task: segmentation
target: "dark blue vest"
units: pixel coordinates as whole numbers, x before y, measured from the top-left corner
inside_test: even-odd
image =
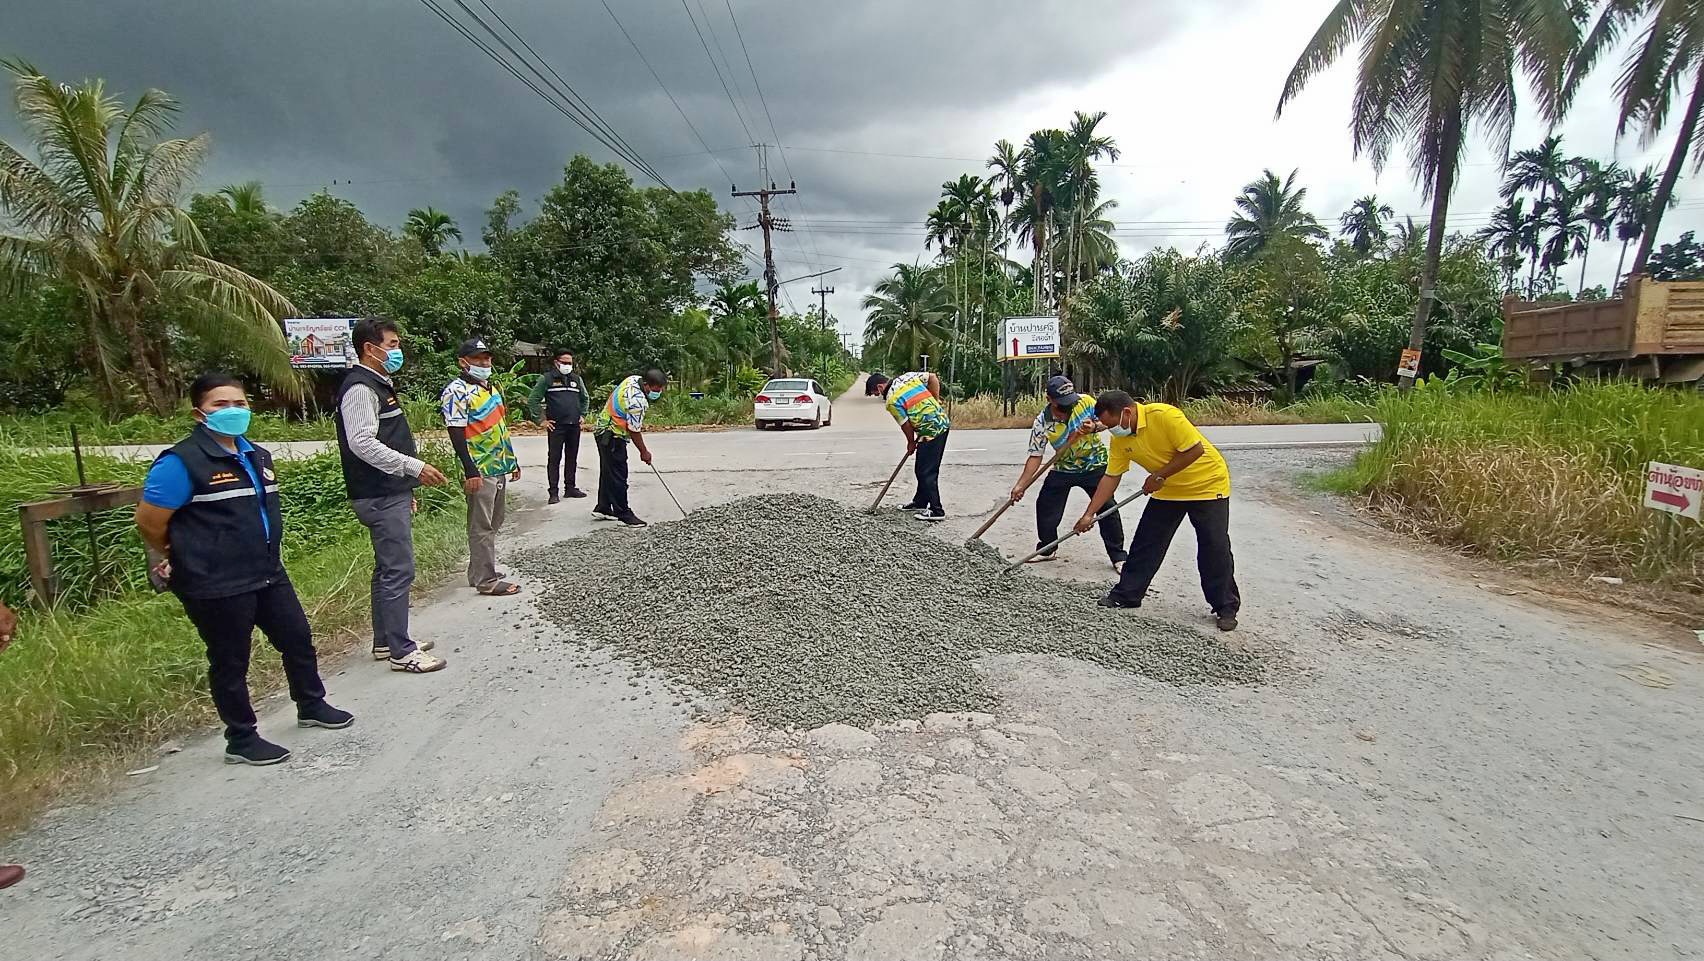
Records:
[[[243,455],[228,452],[205,427],[197,427],[188,437],[169,450],[184,462],[191,484],[191,500],[173,514],[169,524],[171,590],[182,597],[204,599],[230,596],[253,591],[286,580],[280,552],[283,522],[271,454],[256,446],[246,454],[264,490],[257,490],[240,460]],[[269,539],[255,498],[262,498],[272,534]]]

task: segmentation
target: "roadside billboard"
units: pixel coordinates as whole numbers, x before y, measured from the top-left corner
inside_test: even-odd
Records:
[[[1001,361],[1057,358],[1061,356],[1060,327],[1058,318],[1053,316],[1007,317],[1001,324]]]
[[[354,365],[354,356],[350,341],[354,318],[289,318],[283,322],[291,358],[291,367],[299,369],[343,369]]]

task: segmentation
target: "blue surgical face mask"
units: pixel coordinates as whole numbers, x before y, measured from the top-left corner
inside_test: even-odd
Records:
[[[662,395],[662,391],[646,391],[646,397],[651,401],[659,400]]]
[[[388,350],[384,364],[384,368],[387,373],[394,373],[400,370],[404,363],[404,355],[401,347],[393,347]]]
[[[242,437],[249,428],[252,416],[251,411],[245,407],[226,407],[204,413],[206,427],[216,433],[231,437]]]
[[[466,370],[467,374],[476,380],[483,382],[489,378],[492,372],[492,367],[488,366],[470,366]]]
[[[1117,437],[1126,437],[1131,436],[1134,432],[1133,428],[1123,426],[1121,417],[1120,423],[1113,425],[1110,429],[1111,433]]]

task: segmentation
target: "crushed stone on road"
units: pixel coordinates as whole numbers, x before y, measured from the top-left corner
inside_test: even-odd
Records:
[[[672,686],[725,698],[733,707],[771,724],[812,728],[833,722],[858,724],[990,707],[997,698],[972,665],[982,655],[1009,653],[1053,654],[1176,684],[1251,683],[1263,679],[1261,658],[1186,628],[1130,612],[1099,609],[1093,586],[1022,576],[1002,577],[998,559],[922,534],[910,518],[865,515],[834,501],[806,493],[737,499],[643,531],[607,531],[532,553],[517,566],[533,578],[540,613],[581,642],[657,672]]]

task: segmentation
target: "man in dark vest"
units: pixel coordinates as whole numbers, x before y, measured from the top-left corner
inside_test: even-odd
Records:
[[[412,526],[415,488],[420,485],[436,486],[445,483],[445,474],[416,457],[417,448],[390,376],[403,366],[398,325],[386,318],[364,318],[355,324],[350,338],[358,359],[341,384],[334,417],[345,485],[357,517],[370,531],[375,558],[371,589],[374,660],[388,660],[392,670],[422,674],[443,669],[447,662],[429,654],[431,641],[417,643],[409,636],[409,593],[414,577]]]
[[[145,542],[165,558],[155,570],[177,596],[207,647],[211,696],[226,729],[226,762],[267,766],[288,759],[290,750],[260,738],[246,682],[254,628],[258,627],[279,652],[301,727],[345,728],[354,717],[327,704],[306,615],[281,562],[282,516],[271,454],[244,439],[251,418],[242,382],[223,373],[206,373],[194,380],[189,393],[197,426],[188,437],[158,457],[147,476],[134,520]]]
[[[571,498],[582,498],[588,495],[576,485],[577,463],[583,415],[589,396],[583,377],[576,371],[574,355],[565,348],[555,351],[552,370],[539,379],[529,397],[528,406],[536,422],[542,424],[548,431],[547,490],[550,504],[559,503],[558,480],[560,476],[563,494]]]

